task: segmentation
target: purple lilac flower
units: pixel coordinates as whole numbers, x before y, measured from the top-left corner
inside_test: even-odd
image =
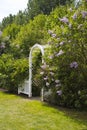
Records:
[[[56,87],[59,87],[59,84],[56,84]]]
[[[75,61],[70,64],[70,68],[77,68],[78,67],[78,63]]]
[[[72,40],[67,41],[70,43],[71,41]]]
[[[66,42],[63,41],[58,44],[62,45]]]
[[[58,36],[57,40],[59,41],[60,39]]]
[[[60,97],[62,94],[62,90],[58,90],[60,91],[57,91],[57,93]]]
[[[5,46],[5,43],[3,42],[0,44],[3,46]]]
[[[54,56],[52,55],[48,57],[50,58],[48,59],[53,59]]]
[[[64,17],[63,18],[59,18],[60,21],[67,24],[69,22],[68,18]]]
[[[45,69],[50,66],[48,64],[47,66],[45,62],[44,65],[41,66],[42,69]]]
[[[0,48],[3,49],[5,48],[5,45],[1,45]]]
[[[49,34],[53,34],[53,31],[52,30],[48,30],[48,32]]]
[[[77,14],[75,12],[74,15],[71,17],[75,20],[77,18]]]
[[[56,36],[56,34],[52,34],[52,37],[55,38]]]
[[[52,42],[50,41],[48,41],[48,45],[52,44]]]
[[[56,54],[57,57],[63,54],[64,53],[63,50],[60,50],[59,53]]]
[[[49,73],[53,76],[55,74],[52,72]]]
[[[60,80],[55,80],[55,83],[60,83]]]
[[[48,76],[44,77],[44,80],[47,80],[48,78]]]
[[[50,85],[47,81],[46,84],[46,86],[49,86]]]
[[[82,11],[81,14],[82,14],[82,18],[85,18],[87,15],[87,11]]]
[[[45,74],[43,73],[45,72],[40,72],[41,75]]]
[[[72,8],[67,9],[71,12],[72,12]]]
[[[59,44],[58,43],[54,46],[59,47]]]
[[[60,82],[59,84],[56,84],[56,88],[57,87],[61,86]]]

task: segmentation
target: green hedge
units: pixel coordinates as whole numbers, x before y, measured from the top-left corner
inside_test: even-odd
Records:
[[[0,80],[1,78],[0,82],[1,80],[0,87],[1,87],[5,88],[11,92],[17,92],[17,89],[19,85],[23,83],[26,78],[28,78],[28,71],[29,73],[28,68],[28,60],[27,58],[17,59],[15,60],[12,55],[7,54],[3,54],[0,58]]]

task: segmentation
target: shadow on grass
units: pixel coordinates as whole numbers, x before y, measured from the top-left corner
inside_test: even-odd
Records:
[[[35,100],[41,101],[41,97],[35,96],[34,96],[30,98],[28,97],[29,96],[23,93],[19,93],[21,94],[15,93],[9,92],[9,91],[4,89],[0,89],[0,90],[3,94],[10,95],[14,95],[18,97],[20,97],[24,99]]]
[[[51,108],[49,107],[53,108],[53,111],[51,112],[58,114],[58,113],[62,113],[64,116],[69,117],[69,118],[74,120],[76,122],[80,124],[82,124],[86,126],[87,127],[87,115],[87,111],[81,111],[79,110],[66,108],[57,106],[51,105],[45,102],[42,104],[42,105],[46,107],[47,107]],[[86,127],[86,129],[81,129],[83,130],[87,130],[87,129]]]

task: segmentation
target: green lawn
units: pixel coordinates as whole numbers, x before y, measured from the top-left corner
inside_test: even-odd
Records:
[[[87,130],[87,112],[80,112],[73,110],[57,108],[49,107],[51,106],[47,105],[46,104],[39,101],[31,100],[27,99],[14,95],[8,94],[1,92],[0,93],[0,130]]]

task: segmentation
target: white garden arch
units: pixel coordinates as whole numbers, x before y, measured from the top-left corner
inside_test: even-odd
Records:
[[[24,81],[24,83],[18,87],[18,94],[23,93],[23,94],[27,94],[29,98],[32,97],[32,53],[35,48],[39,48],[42,54],[42,64],[44,64],[45,63],[43,58],[44,54],[44,49],[50,47],[47,45],[43,45],[35,44],[31,49],[29,55],[29,79]],[[41,91],[41,100],[43,101],[44,88],[42,88]]]
[[[44,46],[37,44],[36,44],[31,48],[29,56],[29,92],[28,97],[32,97],[32,53],[34,49],[35,48],[39,48],[42,54],[42,63],[44,63],[44,58],[43,60],[44,52]],[[43,102],[43,87],[41,91],[41,97]]]

